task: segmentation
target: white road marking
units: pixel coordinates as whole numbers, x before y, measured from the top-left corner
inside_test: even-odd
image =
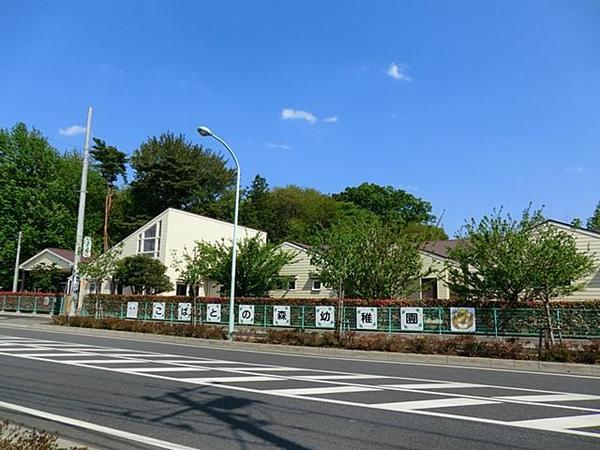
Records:
[[[387,384],[383,386],[392,388],[424,390],[431,389],[443,389],[464,388],[487,387],[486,385],[454,382],[447,383],[431,383],[409,384]]]
[[[312,380],[316,381],[323,380],[334,380],[357,379],[385,379],[391,377],[378,375],[358,374],[348,374],[346,375],[316,375],[300,376],[294,377],[294,379],[307,380],[311,381]]]
[[[120,438],[161,448],[175,450],[199,450],[201,449],[186,446],[141,435],[136,434],[121,430],[83,421],[76,419],[25,407],[18,405],[0,401],[0,408],[21,413],[32,416],[92,431],[101,433]]]
[[[261,394],[270,394],[267,390],[224,384],[210,384],[213,382],[217,383],[236,382],[251,382],[261,378],[273,381],[299,380],[325,384],[384,389],[389,389],[438,395],[450,398],[436,400],[434,408],[443,408],[442,403],[447,405],[458,406],[454,400],[471,404],[475,401],[487,403],[511,403],[535,405],[551,408],[588,411],[596,413],[600,413],[598,409],[576,407],[569,405],[564,405],[537,403],[513,400],[502,400],[494,398],[443,392],[437,392],[404,388],[391,388],[340,381],[329,381],[320,376],[315,376],[311,379],[277,374],[263,378],[259,372],[257,376],[239,377],[211,377],[214,381],[207,381],[209,378],[176,378],[149,373],[138,372],[131,375],[143,376],[177,382],[184,382],[196,384],[202,384],[222,389]],[[518,426],[511,422],[430,411],[409,402],[400,402],[391,408],[389,404],[369,404],[319,397],[301,396],[274,392],[269,395],[335,404],[400,412],[505,426]],[[434,384],[455,384],[448,381],[374,375],[368,375],[321,370],[324,373],[332,373],[337,380],[351,380],[353,376],[384,379],[382,378],[422,382],[430,382]],[[216,370],[238,374],[251,375],[253,367],[249,365],[244,371],[232,371],[226,367],[214,368],[208,366],[211,360],[194,360],[186,359],[180,361],[184,364],[196,364]],[[494,387],[502,389],[549,394],[562,394],[569,395],[569,393],[504,386],[482,385],[482,387]],[[557,429],[553,430],[561,433],[600,438],[600,434],[585,431]],[[30,357],[26,354],[11,354],[6,355],[47,362],[64,363],[64,361],[42,358]],[[234,361],[212,360],[233,365],[246,364]],[[139,362],[155,362],[159,364],[171,364],[173,360],[163,361],[146,361]],[[95,367],[96,370],[120,371],[115,368]],[[174,355],[169,355],[177,358],[182,356]],[[157,355],[150,353],[150,358]],[[80,365],[75,362],[71,365]],[[402,407],[397,405],[404,403]]]
[[[253,382],[276,381],[280,381],[280,379],[272,377],[250,376],[241,376],[239,377],[217,377],[195,378],[187,378],[181,379],[181,381],[197,384],[224,383],[225,382]]]
[[[135,373],[140,372],[146,372],[150,373],[161,372],[174,372],[195,371],[199,372],[204,371],[208,371],[209,369],[204,368],[182,367],[178,367],[175,366],[171,367],[164,367],[142,368],[130,368],[118,369],[119,372]]]
[[[600,400],[600,396],[589,395],[585,394],[550,394],[546,395],[534,395],[512,396],[498,396],[493,398],[500,400],[513,400],[529,402],[535,403],[542,402],[572,401],[596,400]]]
[[[379,391],[383,390],[375,387],[372,388],[356,386],[333,386],[333,387],[305,388],[280,389],[263,391],[268,394],[276,394],[299,395],[297,396],[306,395],[319,395],[326,394],[347,393],[366,392]]]
[[[526,428],[555,431],[562,430],[568,430],[576,428],[595,427],[600,427],[600,414],[593,414],[591,415],[570,416],[564,417],[558,417],[542,419],[527,420],[512,422],[508,422],[511,424]],[[598,433],[596,437],[600,437],[600,433]]]
[[[425,409],[430,409],[463,406],[470,406],[494,404],[498,404],[499,402],[467,398],[447,398],[443,399],[437,399],[413,401],[387,403],[383,403],[371,405],[373,407],[380,409],[396,411],[407,411]]]
[[[27,353],[27,356],[36,357],[44,357],[65,356],[71,356],[69,357],[78,356],[84,356],[86,355],[75,353],[54,352],[50,353],[46,352],[47,353]]]
[[[239,371],[243,372],[254,371],[262,372],[267,371],[271,371],[275,372],[280,371],[306,371],[313,372],[318,370],[310,369],[295,368],[287,367],[229,367],[222,369],[214,368],[214,370],[223,370],[225,369],[229,371]]]
[[[568,378],[576,378],[600,380],[598,375],[583,375],[536,371],[528,370],[465,366],[443,363],[428,363],[414,362],[392,361],[344,356],[326,356],[310,354],[301,354],[290,351],[229,348],[218,345],[199,344],[197,343],[191,344],[153,340],[148,335],[142,338],[127,336],[103,336],[96,333],[89,333],[85,330],[71,329],[67,332],[59,330],[48,330],[44,329],[37,332],[73,337],[71,336],[79,336],[119,341],[128,341],[147,344],[149,342],[160,345],[185,347],[195,349],[203,349],[223,351],[271,355],[302,358],[335,360],[393,365],[406,366],[415,366],[452,368],[467,371],[472,370],[477,371],[506,372],[520,374],[529,374],[537,376]],[[0,328],[22,331],[24,327],[18,325],[0,324]],[[535,389],[511,388],[512,389],[528,391],[536,391]],[[488,385],[488,387],[509,388],[506,386],[500,386]],[[437,380],[422,380],[433,382]],[[32,339],[30,338],[17,338],[21,339]],[[403,377],[394,377],[408,379]]]
[[[61,360],[55,362],[63,363],[79,365],[96,364],[103,364],[124,363],[146,363],[147,361],[140,360],[126,359],[108,359],[104,360],[98,359],[89,359],[87,360]]]

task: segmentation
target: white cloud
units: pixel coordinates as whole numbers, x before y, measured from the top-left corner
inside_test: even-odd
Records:
[[[81,134],[85,133],[86,129],[85,127],[78,125],[73,125],[66,128],[63,128],[59,129],[59,134],[66,136],[72,136]]]
[[[278,144],[270,142],[265,143],[265,145],[266,147],[274,149],[286,150],[290,150],[292,147],[288,145],[284,144]]]
[[[396,80],[409,82],[413,80],[407,75],[406,70],[407,66],[394,63],[391,63],[389,67],[386,72],[386,74]]]
[[[281,113],[281,120],[303,120],[308,122],[312,124],[317,121],[317,117],[313,113],[305,111],[292,109],[290,108],[284,108]]]
[[[573,173],[582,173],[584,172],[584,168],[581,166],[575,166],[573,167],[566,167],[565,170],[566,172]]]
[[[323,119],[324,122],[331,123],[337,123],[338,121],[339,120],[337,115],[333,115],[333,116]]]

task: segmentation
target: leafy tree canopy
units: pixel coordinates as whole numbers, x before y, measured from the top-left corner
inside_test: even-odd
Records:
[[[385,298],[405,298],[419,289],[419,280],[423,273],[422,260],[419,251],[422,242],[411,236],[399,233],[378,220],[361,221],[353,222],[349,220],[340,222],[319,234],[320,242],[311,249],[311,261],[318,269],[318,275],[322,283],[337,290],[339,297],[345,297],[370,299]]]
[[[290,253],[280,249],[275,243],[263,243],[259,236],[251,237],[239,242],[237,251],[235,292],[238,297],[261,297],[267,295],[268,291],[275,288],[279,277],[279,272],[283,266],[293,261],[294,256]],[[179,264],[181,274],[184,279],[196,283],[200,280],[211,280],[221,285],[223,293],[227,293],[231,283],[231,272],[232,250],[231,245],[223,241],[216,243],[198,242],[192,254],[184,255],[183,264]]]
[[[122,287],[130,287],[134,294],[156,294],[174,289],[166,273],[167,268],[163,263],[158,260],[145,255],[132,255],[117,261],[114,277],[118,284]]]
[[[329,227],[341,217],[341,205],[332,198],[314,189],[295,186],[291,185],[286,187],[274,188],[263,202],[263,209],[260,216],[261,229],[267,232],[270,241],[278,243],[288,240],[306,243],[311,243],[319,231]]]
[[[338,200],[352,203],[360,207],[368,210],[375,214],[384,220],[389,220],[405,225],[411,223],[421,223],[425,224],[433,222],[435,218],[431,212],[432,208],[430,203],[414,196],[406,191],[389,186],[382,186],[372,183],[364,183],[355,187],[348,187],[340,193],[333,196]]]
[[[23,261],[46,247],[74,248],[82,162],[80,155],[73,153],[61,154],[49,144],[45,138],[36,130],[30,130],[22,122],[11,129],[0,129],[0,218],[0,288],[11,286],[18,231],[23,231],[22,254]],[[106,192],[106,186],[100,174],[95,168],[91,168],[88,177],[85,230],[85,234],[97,238],[101,233],[103,203]]]
[[[588,219],[587,224],[587,228],[596,231],[600,232],[600,202],[599,202],[594,211],[593,215]]]
[[[131,165],[135,172],[130,194],[136,215],[150,218],[170,207],[176,208],[200,214],[210,215],[219,199],[234,185],[235,171],[227,168],[222,156],[189,141],[182,135],[176,135],[168,132],[148,139],[136,150],[131,158]],[[223,219],[230,220],[230,216]]]

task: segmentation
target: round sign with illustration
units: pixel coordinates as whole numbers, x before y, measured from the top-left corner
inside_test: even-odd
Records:
[[[475,312],[475,308],[467,307],[451,307],[450,310],[450,315],[451,331],[456,332],[476,332]]]

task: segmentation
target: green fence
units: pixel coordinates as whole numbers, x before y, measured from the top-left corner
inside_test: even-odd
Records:
[[[376,311],[369,329],[356,322],[361,316],[354,306],[343,307],[341,315],[338,307],[329,307],[328,311],[331,321],[325,325],[317,320],[317,306],[285,306],[285,319],[277,323],[276,314],[283,305],[236,305],[234,311],[235,324],[244,326],[326,330],[335,328],[340,319],[343,330],[371,331],[393,333],[401,332],[407,333],[456,334],[460,332],[452,329],[450,307],[436,307],[422,308],[422,330],[409,331],[401,327],[401,307],[389,307],[367,308]],[[465,333],[490,336],[512,336],[530,337],[539,336],[540,330],[546,327],[546,319],[543,309],[527,308],[517,309],[475,308],[474,330]],[[137,302],[135,314],[131,311],[128,318],[128,303],[111,302],[88,307],[82,311],[83,315],[94,316],[100,318],[111,318],[166,321],[176,323],[190,323],[189,313],[181,317],[178,303],[162,303],[161,315],[156,315],[155,306],[158,302]],[[564,338],[593,338],[600,337],[600,309],[554,309],[552,313],[556,329]],[[196,312],[197,322],[218,325],[228,324],[229,308],[228,304],[219,304],[220,314],[215,314],[215,306],[210,304],[198,304]],[[251,321],[240,322],[240,308],[254,307]]]
[[[63,299],[62,297],[36,296],[16,296],[11,295],[7,296],[0,296],[0,312],[10,312],[54,315],[62,313]]]

